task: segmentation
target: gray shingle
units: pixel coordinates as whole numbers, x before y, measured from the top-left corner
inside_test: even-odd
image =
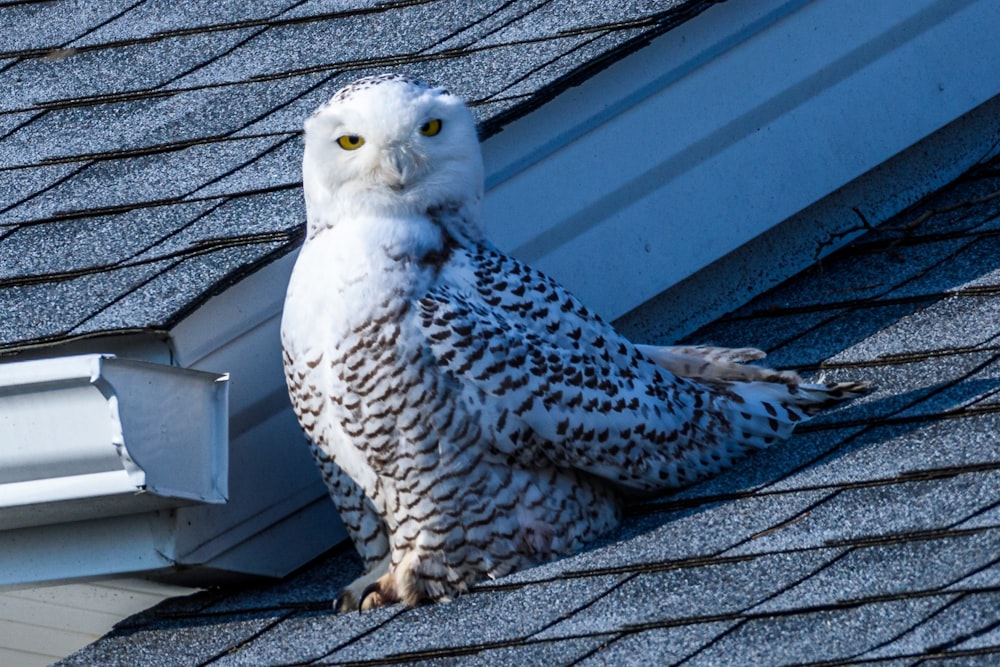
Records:
[[[892,364],[879,364],[855,366],[823,372],[824,380],[843,381],[849,379],[864,379],[872,384],[872,393],[840,410],[818,416],[809,426],[827,425],[845,420],[853,421],[869,419],[876,423],[881,419],[935,415],[959,406],[977,396],[979,384],[972,379],[982,374],[983,365],[991,366],[996,352],[977,352],[957,351],[952,354],[919,356]]]
[[[165,621],[146,627],[117,630],[106,636],[102,642],[92,645],[57,663],[62,667],[92,667],[97,664],[106,667],[124,667],[141,664],[150,667],[195,667],[226,651],[229,647],[240,644],[279,620],[281,615],[253,613],[240,616],[220,617],[206,617],[198,624]]]
[[[193,192],[191,197],[210,197],[235,193],[246,192],[287,185],[297,185],[301,183],[301,166],[303,147],[302,135],[296,134],[290,136],[238,170]],[[296,212],[302,214],[300,220],[304,220],[304,209],[297,208]]]
[[[0,140],[7,142],[7,138],[21,126],[33,119],[40,112],[26,111],[21,112],[5,113],[0,113]],[[0,60],[0,68],[1,70],[5,62]],[[9,159],[14,157],[5,155],[3,158]]]
[[[949,239],[934,245],[957,245],[956,251],[931,268],[925,268],[924,272],[908,283],[888,293],[887,298],[896,298],[953,291],[960,291],[969,286],[991,284],[988,280],[983,282],[984,275],[996,267],[996,258],[1000,252],[1000,238],[993,236],[983,236],[970,242],[965,238],[959,240]],[[922,252],[927,250],[927,244],[922,244],[916,249]]]
[[[949,657],[922,659],[916,662],[912,661],[904,664],[913,665],[919,665],[919,667],[993,667],[996,663],[996,658],[995,651],[981,652],[959,654],[954,652]],[[881,667],[882,661],[877,661],[875,664]]]
[[[585,0],[572,3],[543,3],[519,20],[483,38],[479,43],[485,45],[494,45],[543,39],[552,34],[588,31],[601,32],[608,27],[620,25],[624,16],[637,23],[654,20],[658,16],[685,3],[675,0],[666,1],[646,0],[628,2],[625,8],[621,3],[611,4],[595,0]]]
[[[322,16],[328,14],[342,13],[354,10],[371,9],[376,9],[385,4],[383,0],[307,0],[284,12],[281,18],[300,18]]]
[[[974,651],[978,649],[984,649],[989,650],[981,655],[968,656],[969,660],[965,664],[977,664],[987,666],[996,664],[999,651],[997,649],[1000,642],[1000,619],[996,619],[992,625],[982,629],[981,631],[966,639],[953,648],[957,651]]]
[[[509,26],[529,19],[531,13],[541,6],[547,5],[547,0],[515,0],[507,2],[496,2],[489,13],[484,13],[480,20],[465,27],[446,39],[437,43],[430,50],[433,54],[448,50],[461,50],[475,45],[486,46],[492,42],[491,36]]]
[[[989,530],[981,532],[934,539],[928,539],[853,548],[796,586],[754,608],[753,613],[771,613],[805,607],[824,607],[869,598],[916,592],[941,590],[991,561],[1000,553],[1000,530]]]
[[[853,243],[854,253],[832,264],[824,260],[807,269],[799,279],[783,284],[735,311],[734,316],[780,316],[785,309],[793,313],[822,306],[846,306],[868,299],[886,300],[939,295],[981,275],[983,269],[991,266],[990,249],[995,248],[997,241],[991,237],[972,239],[962,235],[955,237],[934,237],[911,239],[904,243],[897,240],[868,241],[860,240]]]
[[[156,89],[223,54],[254,33],[254,29],[245,28],[239,30],[199,33],[94,50],[66,51],[62,58],[26,58],[0,74],[0,87],[8,92],[0,98],[0,111],[26,109],[38,105],[81,97],[91,97]]]
[[[600,648],[604,640],[602,636],[565,639],[558,642],[532,641],[521,642],[515,645],[496,648],[491,647],[479,649],[471,648],[444,652],[438,657],[416,658],[407,655],[405,665],[415,667],[491,667],[498,665],[513,667],[521,667],[528,665],[569,664]],[[397,664],[391,658],[374,663],[376,664]]]
[[[955,596],[937,596],[884,602],[849,608],[751,619],[724,636],[684,664],[692,667],[713,666],[717,667],[767,665],[774,666],[843,660],[858,656],[907,632],[919,622],[953,600]]]
[[[173,233],[169,236],[158,236],[155,244],[149,244],[148,249],[136,258],[147,261],[180,253],[192,253],[216,243],[244,239],[265,242],[268,235],[297,233],[304,219],[304,203],[300,192],[294,188],[245,196],[191,203],[190,208],[196,207],[205,213],[185,226],[172,225]]]
[[[11,222],[31,221],[107,207],[124,207],[179,199],[210,182],[227,174],[277,144],[281,137],[261,137],[200,144],[167,153],[98,161],[91,164],[52,188],[7,212],[4,218]]]
[[[619,29],[600,33],[585,33],[579,36],[571,48],[564,50],[563,54],[551,55],[546,67],[521,78],[512,84],[494,93],[491,97],[508,97],[531,95],[556,78],[566,76],[589,63],[599,60],[602,55],[625,43],[629,40],[645,34],[645,29],[637,28],[630,30]]]
[[[382,608],[363,614],[333,614],[328,611],[297,614],[286,619],[268,630],[252,642],[247,642],[212,664],[216,667],[269,667],[280,664],[306,662],[322,658],[362,633],[375,629],[405,612],[397,608]]]
[[[236,133],[236,136],[249,136],[261,134],[296,133],[303,131],[303,122],[320,106],[330,99],[339,88],[355,78],[356,73],[338,75],[330,72],[314,73],[291,76],[283,80],[305,91],[283,106],[272,109],[265,117],[253,123]]]
[[[148,281],[136,286],[68,331],[73,336],[124,329],[147,328],[166,328],[193,307],[188,295],[194,287],[205,292],[206,299],[227,283],[240,267],[259,262],[271,254],[280,251],[284,245],[281,241],[231,247],[226,247],[163,266],[168,260],[150,264],[161,268]],[[135,313],[143,313],[139,320]]]
[[[815,366],[823,362],[835,365],[849,359],[837,354],[846,349],[857,350],[857,355],[850,357],[850,361],[864,361],[877,359],[886,351],[878,347],[869,346],[869,341],[887,327],[895,325],[900,319],[911,315],[920,305],[911,303],[883,305],[867,305],[847,310],[828,320],[797,338],[783,342],[778,347],[769,349],[768,362],[783,368]]]
[[[297,4],[296,0],[259,0],[249,3],[238,0],[216,0],[209,2],[174,2],[170,0],[147,0],[136,4],[127,12],[99,28],[74,41],[71,46],[86,46],[139,39],[152,34],[209,27],[235,22],[259,21],[277,16],[287,8]]]
[[[614,574],[590,577],[551,581],[509,591],[481,592],[463,596],[448,604],[433,605],[415,608],[395,617],[375,634],[360,637],[353,643],[337,651],[326,658],[330,662],[363,660],[403,653],[427,652],[437,648],[471,647],[529,637],[557,620],[563,615],[583,606],[616,584],[622,578]]]
[[[976,364],[960,377],[960,380],[948,385],[942,381],[943,388],[931,397],[900,413],[901,418],[915,415],[933,414],[937,412],[953,412],[970,407],[983,407],[996,402],[997,392],[1000,387],[1000,356],[994,351],[982,353],[983,360]],[[971,362],[981,355],[971,352],[968,357]],[[946,358],[954,358],[955,355],[950,355]]]
[[[994,504],[999,491],[997,475],[990,472],[969,473],[942,479],[842,489],[812,509],[799,520],[728,551],[725,555],[734,555],[819,547],[860,540],[880,535],[894,535],[947,529],[980,509]]]
[[[4,171],[4,176],[0,181],[0,213],[3,217],[0,221],[4,228],[12,227],[15,220],[7,215],[8,211],[21,203],[44,192],[48,189],[56,187],[59,182],[68,178],[76,172],[82,170],[87,165],[73,164],[58,164],[8,171]]]
[[[0,320],[0,341],[7,344],[18,341],[48,339],[66,335],[94,312],[80,304],[112,303],[137,286],[150,279],[170,264],[165,262],[148,264],[84,275],[70,279],[13,286],[0,290],[0,311],[5,314]],[[80,295],[88,295],[93,301],[82,299]]]
[[[984,346],[993,342],[1000,334],[1000,305],[995,297],[967,295],[947,297],[889,323],[884,323],[877,333],[833,356],[831,363],[839,363],[859,359],[875,359],[919,352],[945,351],[957,348]]]
[[[434,62],[432,68],[427,64],[416,64],[403,69],[419,76],[447,83],[448,88],[471,102],[489,99],[499,94],[536,71],[543,65],[557,61],[561,57],[593,39],[593,35],[570,35],[555,37],[539,42],[527,42],[472,50],[457,56]],[[477,119],[481,122],[488,119],[477,115]]]
[[[961,522],[956,527],[960,529],[973,529],[987,527],[1000,526],[1000,498],[997,503]]]
[[[77,159],[83,155],[114,154],[223,136],[236,131],[266,115],[273,109],[293,99],[314,82],[306,76],[290,80],[251,83],[243,86],[228,86],[182,91],[170,95],[49,110],[5,139],[3,144],[10,149],[0,156],[0,168],[56,159]]]
[[[636,625],[663,624],[737,614],[754,606],[759,601],[791,587],[839,555],[840,549],[824,549],[804,553],[774,554],[748,559],[655,572],[640,573],[612,589],[610,593],[576,614],[538,634],[536,638],[550,638],[595,633],[615,633]]]
[[[982,593],[974,593],[962,596],[894,641],[870,651],[861,658],[883,658],[904,655],[918,655],[925,652],[939,650],[955,643],[955,638],[970,635],[976,636],[985,629],[1000,623],[1000,593],[993,591]],[[987,640],[983,645],[995,645],[995,642]]]
[[[1000,558],[990,565],[970,574],[964,578],[956,582],[949,587],[950,590],[961,591],[966,591],[980,589],[996,589],[1000,588]],[[1000,523],[995,523],[990,527],[995,527],[1000,526]]]
[[[373,56],[373,44],[378,44],[378,58],[413,55],[427,49],[454,31],[454,25],[466,25],[489,11],[490,3],[469,3],[462,0],[438,0],[434,2],[405,5],[375,13],[346,14],[323,20],[271,26],[223,57],[174,82],[172,86],[183,87],[209,85],[321,68],[331,71],[343,67],[351,68]],[[443,15],[448,15],[450,20],[441,20]]]
[[[735,625],[736,621],[714,622],[696,623],[672,627],[659,628],[626,634],[599,651],[594,653],[579,663],[579,667],[596,667],[600,666],[619,667],[634,665],[660,665],[677,664],[728,631]]]
[[[890,480],[938,469],[959,469],[997,463],[998,454],[992,436],[1000,424],[1000,416],[989,412],[957,421],[950,420],[930,421],[926,424],[908,423],[872,429],[846,443],[821,462],[773,485],[768,489],[773,491],[822,486],[826,487],[869,481]]]
[[[604,641],[603,637],[568,638],[557,642],[524,642],[519,645],[485,650],[471,654],[452,657],[417,661],[414,665],[424,667],[443,667],[447,665],[475,667],[523,667],[527,665],[546,665],[569,664],[598,649]]]
[[[149,247],[188,225],[218,203],[201,201],[177,205],[134,209],[120,214],[56,221],[17,228],[0,245],[0,286],[5,280],[48,274],[65,273],[121,264],[133,259]]]
[[[137,124],[134,119],[146,114],[160,101],[154,98],[142,100],[43,111],[35,115],[34,119],[3,139],[6,149],[0,157],[0,168],[31,165],[40,162],[93,154],[109,151],[120,151],[136,147],[133,128]]]
[[[0,34],[0,53],[19,51],[53,49],[66,45],[75,38],[110,20],[126,8],[120,0],[66,0],[59,3],[24,3],[2,8],[4,29]]]

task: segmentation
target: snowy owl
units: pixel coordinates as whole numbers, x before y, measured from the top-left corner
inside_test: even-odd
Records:
[[[789,436],[794,427],[822,408],[864,392],[863,383],[803,384],[795,374],[742,365],[764,355],[753,349],[654,347],[632,344],[550,277],[494,248],[479,227],[484,171],[473,117],[463,102],[448,91],[398,74],[364,78],[340,90],[307,120],[303,169],[308,231],[288,287],[281,329],[285,374],[293,406],[331,495],[367,570],[338,595],[338,608],[370,608],[399,601],[408,605],[449,599],[484,577],[493,577],[577,550],[618,523],[622,498],[683,486],[722,468],[744,454]]]

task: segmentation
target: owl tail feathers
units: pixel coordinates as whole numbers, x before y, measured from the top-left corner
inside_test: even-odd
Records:
[[[735,440],[752,448],[766,448],[778,440],[788,438],[799,423],[806,421],[821,411],[865,394],[870,388],[863,382],[798,383],[749,381],[728,383],[723,400],[727,404],[724,410]]]
[[[801,378],[793,371],[777,371],[757,366],[747,366],[746,362],[763,359],[767,353],[754,348],[725,348],[705,346],[671,346],[661,347],[645,345],[636,345],[637,349],[659,366],[678,376],[699,380],[754,381],[772,382],[788,384],[801,383]]]
[[[676,375],[722,388],[724,410],[736,441],[751,448],[762,448],[789,437],[797,424],[807,420],[822,410],[867,393],[868,385],[862,382],[827,383],[804,383],[798,374],[792,371],[778,371],[745,363],[762,359],[767,355],[763,351],[752,348],[724,348],[705,346],[683,346],[661,347],[638,345],[638,349],[655,363]]]

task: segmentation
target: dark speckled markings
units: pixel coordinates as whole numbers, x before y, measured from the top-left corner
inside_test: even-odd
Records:
[[[416,78],[393,72],[390,72],[361,78],[343,87],[334,95],[329,104],[343,102],[359,92],[389,81],[397,81],[428,90],[434,90],[441,95],[451,95],[445,88],[436,88],[428,83]],[[324,107],[320,107],[313,115],[321,113]]]

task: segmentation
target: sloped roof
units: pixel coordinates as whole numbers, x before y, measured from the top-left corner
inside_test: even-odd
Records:
[[[305,214],[299,190],[302,120],[341,85],[365,74],[390,68],[444,83],[471,102],[485,137],[576,82],[713,4],[715,0],[639,0],[623,3],[528,0],[404,0],[392,2],[325,0],[271,0],[264,2],[80,1],[3,3],[0,46],[0,204],[0,351],[115,331],[164,331],[212,294],[297,246]]]
[[[801,274],[693,335],[693,341],[766,347],[774,364],[823,374],[830,379],[867,379],[876,387],[870,395],[804,425],[792,440],[749,458],[729,472],[684,491],[633,507],[619,530],[583,553],[485,584],[453,602],[407,610],[397,605],[361,614],[334,614],[329,607],[339,588],[359,573],[360,564],[348,548],[334,553],[284,581],[247,589],[221,589],[171,601],[126,621],[100,641],[59,664],[66,665],[286,665],[290,664],[555,665],[682,664],[687,665],[994,664],[1000,656],[1000,328],[1000,160],[992,161]]]

